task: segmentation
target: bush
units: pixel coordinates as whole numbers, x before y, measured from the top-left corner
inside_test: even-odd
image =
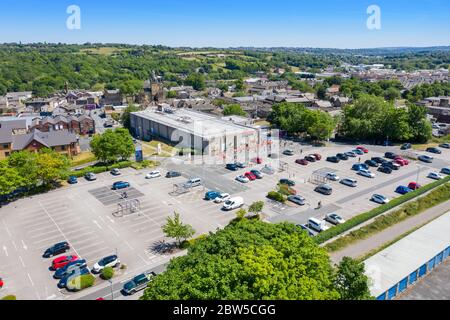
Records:
[[[287,196],[292,195],[296,195],[297,193],[297,191],[288,185],[286,184],[279,184],[278,188],[280,189],[277,191],[283,195]]]
[[[1,300],[17,300],[15,295],[6,295],[8,296],[4,296]]]
[[[70,291],[79,291],[89,287],[94,286],[93,285],[95,281],[95,277],[91,274],[85,274],[87,275],[82,275],[78,277],[76,277],[70,280],[67,285],[67,289]]]
[[[320,244],[325,242],[361,224],[382,214],[391,209],[400,205],[425,193],[432,189],[437,187],[450,181],[450,176],[448,176],[443,179],[434,182],[424,186],[414,191],[401,196],[392,200],[388,203],[354,217],[348,220],[344,223],[333,227],[321,233],[314,238],[317,243]]]
[[[195,238],[188,240],[183,241],[180,247],[182,249],[187,249],[195,244],[198,241],[207,238],[208,235],[207,234],[203,234]]]
[[[114,275],[114,269],[111,267],[106,267],[101,271],[101,275],[100,275],[103,280],[110,280]]]
[[[267,196],[267,198],[268,198],[275,201],[283,203],[287,202],[286,201],[286,197],[282,194],[278,192],[274,191],[270,191]]]

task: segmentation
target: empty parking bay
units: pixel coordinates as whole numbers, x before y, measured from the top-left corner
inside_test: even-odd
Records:
[[[127,199],[130,200],[142,197],[145,195],[133,187],[125,189],[117,191],[118,190],[113,190],[107,187],[101,187],[93,190],[89,190],[89,193],[95,197],[99,201],[106,206],[117,204],[123,201],[122,195],[123,191],[127,193]]]

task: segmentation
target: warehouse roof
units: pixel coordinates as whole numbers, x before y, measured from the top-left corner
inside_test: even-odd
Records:
[[[365,261],[367,275],[372,278],[371,291],[372,295],[376,297],[385,292],[444,250],[450,245],[450,211],[385,249],[371,257]]]
[[[144,111],[131,113],[134,115],[186,132],[202,137],[206,139],[224,135],[249,134],[253,134],[256,129],[236,124],[230,121],[225,121],[210,115],[185,109],[172,109],[164,111],[159,111],[156,109],[148,109]]]

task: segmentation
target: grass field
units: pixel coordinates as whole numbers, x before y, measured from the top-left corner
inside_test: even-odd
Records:
[[[96,158],[93,153],[92,153],[88,151],[86,152],[82,152],[76,156],[71,159],[71,166],[74,167],[82,165],[87,163],[92,162],[96,160]]]
[[[144,156],[153,156],[157,155],[157,149],[158,143],[161,143],[161,148],[162,152],[159,156],[165,157],[169,157],[176,153],[177,149],[163,142],[158,141],[154,140],[155,141],[147,142],[143,142],[142,145],[143,152]]]

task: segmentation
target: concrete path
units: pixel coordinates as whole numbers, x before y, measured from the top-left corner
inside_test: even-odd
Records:
[[[330,256],[333,262],[337,263],[345,256],[357,258],[362,256],[370,251],[378,248],[384,244],[393,240],[403,234],[436,218],[450,210],[450,199],[417,215],[409,218],[386,229],[366,239],[356,242],[341,250],[330,254]]]

